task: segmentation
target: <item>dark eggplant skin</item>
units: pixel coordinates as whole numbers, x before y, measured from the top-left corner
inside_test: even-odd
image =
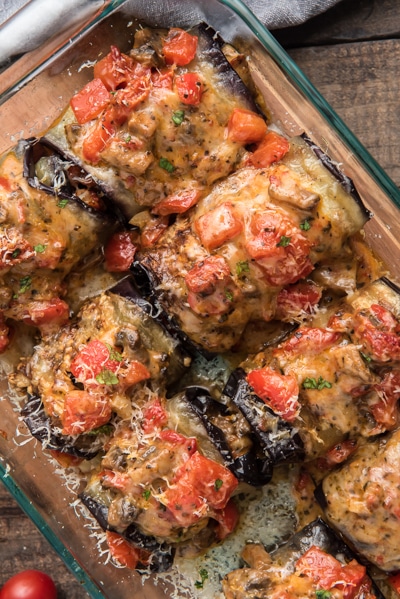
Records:
[[[83,169],[79,164],[70,157],[66,157],[56,145],[44,137],[39,138],[33,137],[21,141],[19,144],[23,152],[23,174],[30,186],[34,188],[42,190],[51,195],[54,195],[61,199],[72,201],[91,214],[97,216],[107,216],[111,219],[126,224],[125,220],[118,208],[107,195],[90,174]],[[85,203],[74,191],[74,187],[68,175],[68,169],[73,166],[80,171],[79,180],[80,184],[86,188],[95,190],[101,201],[101,207],[98,209]],[[37,176],[35,169],[37,161],[43,156],[47,156],[52,160],[56,174],[60,176],[62,182],[55,190],[55,187],[41,182]]]
[[[244,482],[252,486],[259,487],[265,485],[271,480],[272,474],[272,467],[268,460],[258,455],[255,447],[250,451],[236,458],[233,457],[223,431],[217,426],[210,421],[209,416],[212,412],[217,413],[222,416],[227,416],[230,412],[228,407],[220,402],[216,401],[209,393],[207,389],[196,386],[185,388],[185,398],[190,407],[200,419],[207,432],[209,438],[224,459],[226,467],[237,477],[239,481]]]
[[[302,138],[312,150],[326,169],[339,181],[347,193],[351,195],[363,211],[367,220],[371,219],[373,217],[373,213],[367,209],[351,178],[344,174],[326,153],[313,141],[304,132],[301,136]]]
[[[91,459],[96,456],[103,443],[96,444],[96,436],[81,435],[76,441],[73,437],[63,435],[56,430],[52,424],[49,417],[46,415],[42,401],[39,396],[28,396],[28,400],[22,409],[21,413],[24,422],[32,435],[42,443],[46,449],[58,451],[58,452],[85,459]]]
[[[162,325],[164,329],[174,338],[180,341],[188,354],[193,357],[199,354],[210,361],[216,355],[204,349],[190,339],[188,335],[182,331],[175,319],[168,314],[161,306],[156,293],[157,281],[155,275],[139,261],[134,261],[130,268],[136,287],[141,297],[147,302],[146,309],[150,310],[149,314]]]
[[[130,524],[120,535],[127,540],[138,549],[143,549],[151,553],[151,557],[150,564],[147,566],[139,563],[137,567],[137,571],[149,571],[157,573],[169,571],[173,563],[175,553],[173,548],[164,543],[160,543],[153,537],[142,534],[134,524]],[[86,493],[79,494],[79,498],[96,520],[103,530],[108,530],[112,532],[119,532],[108,525],[108,510],[107,506],[101,503]]]
[[[245,370],[238,368],[230,375],[223,394],[229,397],[246,418],[267,459],[269,459],[272,466],[284,463],[301,462],[304,458],[304,448],[303,443],[299,435],[293,432],[292,426],[274,413],[253,391],[246,379]],[[260,412],[263,413],[262,429],[260,425]],[[276,440],[276,433],[280,433],[280,439]]]

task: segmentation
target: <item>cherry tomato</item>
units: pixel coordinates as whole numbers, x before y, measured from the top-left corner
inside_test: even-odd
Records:
[[[140,559],[140,555],[141,551],[130,543],[120,535],[118,533],[107,531],[106,536],[107,543],[111,554],[121,565],[134,570],[136,567]]]
[[[231,113],[228,124],[228,138],[233,141],[244,144],[248,144],[261,141],[264,137],[267,131],[267,126],[263,118],[259,115],[250,110],[239,108],[235,108]]]
[[[110,93],[99,77],[85,85],[83,89],[73,96],[70,102],[72,109],[79,124],[84,124],[97,117],[110,102]]]
[[[137,247],[133,242],[130,232],[119,232],[112,235],[107,244],[104,251],[105,263],[105,267],[108,272],[122,272],[128,270],[132,263],[136,252]]]
[[[201,193],[200,189],[188,189],[179,191],[165,198],[156,204],[152,210],[152,213],[162,216],[166,216],[170,214],[181,214],[185,212],[195,205],[200,197]]]
[[[291,355],[296,356],[307,353],[307,355],[314,355],[318,354],[336,343],[342,336],[340,332],[332,331],[317,327],[301,327],[294,335],[280,345],[274,352],[277,355],[282,352],[290,352]]]
[[[322,294],[322,288],[310,281],[301,281],[297,283],[284,288],[279,293],[277,299],[277,308],[276,315],[279,319],[283,319],[286,317],[297,316],[305,312],[309,314],[313,312],[313,308],[317,305],[321,298]]]
[[[92,394],[84,390],[75,389],[66,394],[64,405],[64,411],[61,416],[61,420],[63,425],[62,434],[69,435],[78,435],[95,429],[108,423],[112,415],[112,411],[107,397],[96,394]]]
[[[368,312],[361,309],[355,316],[354,323],[354,337],[357,342],[362,344],[364,353],[376,361],[385,362],[400,359],[400,342],[399,325],[393,314],[378,304],[372,304]]]
[[[215,249],[224,243],[230,240],[240,233],[243,227],[242,223],[235,214],[234,208],[232,202],[224,202],[213,210],[208,212],[195,221],[195,229],[203,245],[209,250]]]
[[[115,373],[120,365],[121,359],[116,349],[108,347],[101,341],[97,339],[93,339],[77,353],[70,366],[70,371],[78,381],[83,382],[95,379],[102,371],[106,370]]]
[[[20,572],[9,579],[3,586],[0,591],[0,599],[57,599],[57,594],[56,586],[50,576],[43,572],[38,570],[31,569]]]
[[[96,63],[94,67],[94,77],[100,79],[108,90],[114,90],[125,87],[128,81],[132,78],[134,70],[134,62],[132,58],[120,52],[120,50],[115,46],[111,46],[111,51],[101,60]]]
[[[159,216],[151,219],[146,225],[141,232],[140,241],[143,248],[147,248],[153,246],[158,240],[162,235],[167,228],[168,228],[169,222],[168,216]]]
[[[179,98],[182,103],[188,105],[192,105],[197,106],[200,102],[202,97],[204,85],[197,73],[190,72],[176,77],[175,82]]]

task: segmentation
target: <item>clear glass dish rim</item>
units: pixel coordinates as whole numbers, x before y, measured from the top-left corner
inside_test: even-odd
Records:
[[[249,28],[273,58],[282,70],[304,95],[329,125],[339,136],[359,161],[362,166],[395,205],[400,209],[400,190],[379,164],[353,133],[282,47],[276,39],[241,0],[216,0],[231,9]],[[21,508],[38,528],[68,568],[92,599],[105,599],[105,595],[82,568],[72,554],[47,524],[39,512],[13,479],[8,469],[1,462],[0,455],[0,480],[16,501]],[[5,101],[43,70],[69,47],[108,16],[129,0],[111,0],[97,16],[75,36],[66,42],[52,57],[24,76],[11,88],[0,95],[0,102]]]

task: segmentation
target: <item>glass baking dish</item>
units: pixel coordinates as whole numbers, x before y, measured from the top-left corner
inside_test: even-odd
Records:
[[[112,2],[97,2],[90,16],[84,13],[82,22],[66,28],[62,36],[53,36],[42,45],[19,58],[0,74],[0,153],[21,139],[42,134],[61,113],[72,95],[91,78],[91,64],[115,42],[122,50],[129,48],[136,27],[140,22],[153,27],[172,26],[187,27],[201,21],[207,22],[228,42],[247,55],[253,79],[264,96],[274,122],[289,136],[305,133],[329,155],[353,181],[366,206],[375,215],[365,227],[367,239],[373,249],[391,269],[391,279],[400,283],[400,191],[368,153],[265,28],[240,0],[116,0]],[[90,595],[95,598],[129,598],[155,599],[164,595],[166,582],[162,576],[141,579],[139,575],[113,566],[99,550],[99,530],[80,515],[72,482],[66,484],[55,465],[36,442],[30,439],[20,421],[17,402],[9,398],[6,376],[14,359],[28,350],[28,341],[21,337],[9,361],[4,359],[1,364],[0,433],[0,477],[8,489],[50,542]],[[170,597],[192,596],[190,591],[176,595],[169,589]]]

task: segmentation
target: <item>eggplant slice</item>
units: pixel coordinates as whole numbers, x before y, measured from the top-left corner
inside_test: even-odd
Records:
[[[369,598],[383,599],[383,595],[372,580],[363,566],[357,563],[355,556],[349,548],[321,518],[312,522],[290,538],[287,542],[277,549],[269,553],[260,545],[247,544],[242,554],[244,560],[249,566],[233,571],[226,576],[222,583],[226,599],[266,599],[272,596],[307,596],[328,597],[333,593],[339,597],[346,596],[346,587],[355,599]]]

